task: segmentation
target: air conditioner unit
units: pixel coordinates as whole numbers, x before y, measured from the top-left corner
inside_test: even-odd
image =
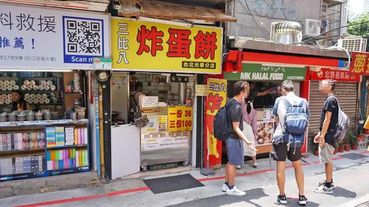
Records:
[[[305,19],[303,23],[303,36],[306,37],[312,37],[317,36],[321,34],[321,22],[320,20],[306,19]]]
[[[361,38],[354,38],[350,39],[339,39],[338,42],[338,46],[341,47],[346,48],[348,51],[353,52],[366,52],[367,48],[367,39]]]

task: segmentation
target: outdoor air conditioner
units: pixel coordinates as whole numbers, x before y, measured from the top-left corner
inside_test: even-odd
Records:
[[[317,36],[321,34],[321,22],[320,20],[306,19],[305,19],[303,23],[303,36],[306,37],[313,37]]]

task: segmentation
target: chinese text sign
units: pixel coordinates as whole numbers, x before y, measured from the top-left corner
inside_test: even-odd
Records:
[[[94,57],[110,56],[110,45],[108,44],[109,32],[109,19],[108,15],[104,15],[94,14],[92,19],[91,14],[83,12],[74,12],[33,7],[28,7],[5,5],[1,5],[0,10],[0,68],[27,68],[48,69],[52,68],[69,69],[92,69]]]
[[[180,72],[191,73],[221,74],[222,41],[222,28],[214,27],[197,26],[189,27],[167,24],[119,18],[112,18],[112,42],[113,68],[118,69],[152,71]]]

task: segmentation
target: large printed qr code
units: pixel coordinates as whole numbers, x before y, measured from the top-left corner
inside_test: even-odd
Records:
[[[64,48],[65,55],[91,56],[103,56],[103,20],[90,19],[86,18],[64,17],[63,19],[64,29],[63,27],[64,35],[64,44],[65,50]]]

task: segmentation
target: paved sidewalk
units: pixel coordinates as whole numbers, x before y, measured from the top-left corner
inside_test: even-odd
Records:
[[[267,159],[259,162],[259,167],[256,169],[248,168],[240,170],[240,174],[237,180],[238,187],[248,194],[243,197],[226,196],[220,189],[224,181],[224,169],[218,170],[215,176],[207,177],[203,176],[199,173],[199,169],[191,170],[190,174],[204,184],[204,187],[190,189],[158,194],[153,194],[140,178],[117,180],[97,187],[83,188],[31,195],[12,197],[0,200],[1,207],[10,206],[71,206],[76,207],[89,206],[87,207],[102,206],[106,207],[115,206],[133,207],[150,206],[150,207],[175,206],[183,207],[190,206],[220,206],[224,207],[249,206],[277,206],[276,201],[277,189],[274,169],[269,167],[269,163]],[[369,153],[363,150],[341,154],[335,156],[335,168],[334,179],[337,186],[334,193],[329,195],[321,194],[317,194],[313,192],[318,182],[324,181],[324,171],[316,156],[309,157],[304,164],[306,195],[310,201],[308,206],[357,206],[369,200],[365,200],[369,193],[368,183],[369,177]],[[289,206],[297,206],[297,187],[294,178],[294,172],[290,165],[286,172],[286,192],[289,199]],[[354,205],[353,202],[360,199],[365,199]]]

